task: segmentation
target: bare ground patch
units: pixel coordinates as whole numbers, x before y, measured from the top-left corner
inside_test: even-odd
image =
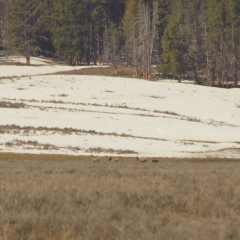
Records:
[[[95,75],[102,76],[121,77],[126,77],[130,78],[135,77],[135,68],[133,67],[118,67],[118,73],[116,76],[114,73],[114,67],[108,66],[105,66],[101,67],[89,67],[77,70],[66,71],[54,73],[57,75]],[[152,72],[154,73],[156,72],[156,68],[152,68]]]
[[[27,105],[22,102],[14,102],[4,101],[0,101],[0,108],[26,108]]]
[[[69,146],[65,147],[61,147],[51,144],[47,143],[43,144],[38,142],[39,141],[27,141],[16,139],[12,140],[14,141],[9,141],[5,143],[5,147],[8,148],[14,149],[19,148],[21,148],[25,150],[46,150],[50,151],[55,150],[69,150],[72,152],[77,152],[81,151],[86,153],[95,154],[103,153],[108,154],[119,154],[123,155],[130,154],[138,154],[138,152],[130,150],[126,150],[116,149],[109,148],[109,149],[97,147],[98,148],[84,148]]]
[[[232,157],[233,153],[236,157],[236,160],[239,161],[240,161],[240,148],[236,147],[230,147],[228,148],[223,148],[216,150],[207,150],[203,152],[197,151],[192,152],[188,151],[183,151],[186,153],[201,154],[205,154],[207,158],[208,157],[212,155],[210,154],[214,154],[214,157],[211,158],[218,158],[219,155],[223,156],[222,157],[222,159],[228,159],[228,155],[231,155]],[[202,145],[207,148],[210,146],[207,144]]]
[[[105,136],[111,136],[128,138],[143,139],[153,140],[162,141],[166,141],[166,139],[155,138],[138,136],[123,133],[121,134],[114,132],[106,133],[108,132],[101,132],[93,130],[89,130],[70,128],[61,128],[53,127],[55,128],[41,127],[26,126],[22,127],[17,125],[12,124],[14,125],[0,125],[0,133],[3,134],[20,134],[27,135],[31,134],[31,133],[40,135],[41,134],[46,135],[47,133],[54,134],[58,133],[59,134],[69,134],[67,135],[76,134],[87,134]]]
[[[28,66],[24,63],[19,62],[15,61],[11,61],[13,62],[9,61],[7,62],[0,62],[0,66],[4,65],[5,66]]]
[[[113,148],[107,149],[98,147],[96,148],[90,148],[85,152],[94,153],[102,153],[117,154],[123,154],[121,155],[128,154],[138,154],[138,152],[130,150],[121,150],[111,149]]]
[[[31,149],[38,150],[59,150],[59,147],[56,146],[51,144],[41,144],[37,141],[27,141],[15,139],[14,140],[10,142],[6,142],[5,145],[7,148],[22,147],[22,148],[27,150]]]

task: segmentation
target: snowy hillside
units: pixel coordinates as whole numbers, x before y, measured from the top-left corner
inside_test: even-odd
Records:
[[[39,62],[34,66],[0,66],[0,77],[5,77],[0,80],[0,152],[51,153],[82,155],[88,155],[92,154],[105,156],[116,155],[122,156],[181,157],[223,157],[240,158],[240,98],[239,89],[225,89],[205,87],[189,84],[180,84],[174,81],[160,81],[154,82],[136,79],[72,75],[43,75],[41,74],[73,69],[73,67],[52,65],[45,62]]]

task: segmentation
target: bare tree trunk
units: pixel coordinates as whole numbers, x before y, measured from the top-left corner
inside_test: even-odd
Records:
[[[120,44],[119,37],[120,35],[119,30],[118,30],[116,25],[112,23],[108,26],[110,27],[105,31],[104,38],[104,53],[103,57],[104,61],[109,63],[113,65],[114,69],[114,71],[113,69],[115,76],[117,73],[117,67],[119,63],[119,52]]]
[[[209,69],[210,71],[209,63],[210,65],[209,58],[209,52],[210,51],[206,50],[206,63],[207,61],[206,72],[207,77],[209,80]],[[207,29],[206,22],[204,22],[205,34],[206,48],[208,48],[208,42]]]
[[[101,60],[100,47],[100,29],[99,27],[97,34],[97,45],[98,59],[99,64],[101,64]]]
[[[235,56],[232,56],[231,66],[232,70],[232,76],[234,83],[234,87],[237,87],[238,85],[238,79],[236,65],[236,60]],[[235,45],[234,28],[233,24],[231,25],[232,31],[232,51],[234,54],[235,50]]]
[[[4,7],[2,14],[1,23],[2,27],[1,29],[2,41],[3,47],[5,47],[8,51],[10,47],[10,41],[6,34],[9,29],[9,25],[10,11],[10,5],[13,0],[3,0],[3,9]]]
[[[136,77],[139,77],[138,64],[137,65],[136,50],[136,45],[135,30],[135,24],[133,24],[133,58],[135,70],[135,73]]]
[[[140,41],[142,41],[142,62],[144,74],[144,78],[149,79],[151,76],[151,70],[152,60],[153,48],[156,35],[156,28],[157,18],[158,14],[157,13],[158,3],[154,2],[153,5],[152,15],[148,4],[143,4],[140,11],[140,18],[142,22],[140,26],[141,26],[140,32],[142,33]]]
[[[149,54],[148,59],[149,57],[148,69],[149,67],[148,71],[149,79],[151,76],[151,70],[152,60],[153,48],[156,35],[156,25],[158,18],[157,20],[158,15],[157,11],[158,7],[158,3],[156,2],[154,2],[153,5],[152,21],[151,23],[150,18],[149,16],[150,33],[150,39],[149,50]]]
[[[148,79],[151,77],[151,73],[152,57],[154,46],[154,42],[156,38],[156,28],[157,16],[158,16],[157,12],[158,4],[154,2],[153,5],[153,9],[150,9],[148,4],[141,1],[137,6],[137,13],[133,20],[129,24],[133,25],[128,27],[133,30],[128,36],[127,41],[126,39],[128,49],[130,54],[130,58],[135,68],[135,73],[136,77],[140,76],[142,72],[143,78]]]
[[[29,49],[30,51],[29,47],[29,43],[28,40],[29,42],[28,36],[29,32],[28,34],[28,23],[26,18],[24,25],[25,23],[25,35],[24,33],[25,37],[25,49],[26,61],[26,65],[30,65],[30,56],[29,51],[30,53]]]
[[[178,83],[181,83],[182,78],[180,73],[178,76]]]

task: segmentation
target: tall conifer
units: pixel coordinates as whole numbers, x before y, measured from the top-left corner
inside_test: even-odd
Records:
[[[30,65],[30,55],[34,54],[39,51],[39,47],[37,44],[38,32],[40,24],[41,17],[41,11],[43,4],[41,0],[16,0],[11,3],[10,8],[10,25],[8,35],[9,33],[9,44],[10,42],[9,50],[10,52],[23,54],[26,58],[26,64]]]

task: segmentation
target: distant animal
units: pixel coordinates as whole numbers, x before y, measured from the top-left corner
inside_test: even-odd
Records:
[[[100,161],[100,157],[95,156],[91,155],[92,161],[92,162],[96,163],[94,162],[99,162]]]
[[[154,159],[153,158],[152,162],[155,163],[160,162],[158,160]]]
[[[139,158],[138,156],[136,157],[137,161],[141,162],[141,163],[149,161],[148,160],[148,158]]]
[[[111,157],[110,156],[109,161],[114,162],[118,162],[118,157]]]

